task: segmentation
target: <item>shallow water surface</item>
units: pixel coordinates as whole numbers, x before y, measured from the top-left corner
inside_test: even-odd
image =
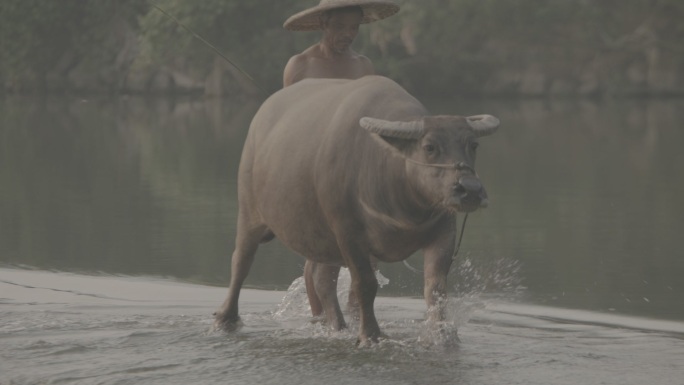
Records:
[[[528,384],[682,384],[684,355],[684,323],[517,304],[476,298],[454,299],[450,305],[450,316],[441,333],[423,323],[424,304],[420,299],[380,297],[375,304],[382,329],[390,338],[372,347],[355,347],[355,331],[330,332],[321,323],[314,323],[298,305],[304,294],[295,286],[287,292],[246,290],[241,299],[244,327],[235,333],[213,332],[211,314],[226,293],[224,289],[159,279],[81,275],[0,268],[0,312],[0,384],[108,384],[131,383],[160,384],[316,384]]]

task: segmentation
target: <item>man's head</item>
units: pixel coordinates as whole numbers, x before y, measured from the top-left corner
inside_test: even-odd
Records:
[[[362,22],[364,14],[362,8],[358,6],[351,6],[347,7],[336,8],[323,12],[320,17],[321,28],[323,31],[323,43],[336,54],[342,54],[348,51],[358,33],[359,26]]]
[[[352,10],[356,14],[361,14],[361,19],[360,23],[368,23],[380,20],[391,16],[399,11],[399,6],[392,0],[321,0],[318,5],[299,12],[293,15],[286,20],[284,24],[285,28],[292,31],[312,31],[322,29],[322,21],[328,21],[329,15],[322,15],[331,11],[333,15],[339,11]]]

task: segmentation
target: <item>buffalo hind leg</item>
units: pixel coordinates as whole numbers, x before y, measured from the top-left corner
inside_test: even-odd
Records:
[[[255,254],[259,244],[265,237],[268,231],[265,227],[255,228],[244,232],[238,224],[238,234],[236,238],[236,247],[233,253],[231,261],[231,279],[227,297],[220,309],[215,314],[214,328],[230,331],[239,328],[240,318],[238,312],[238,302],[241,288],[248,274],[254,259]]]
[[[347,327],[340,307],[337,295],[337,284],[340,266],[329,265],[325,264],[312,262],[312,281],[316,296],[325,314],[328,324],[332,329],[338,331]]]
[[[358,344],[365,345],[372,342],[377,342],[382,335],[374,312],[374,302],[378,288],[378,284],[371,261],[369,257],[370,253],[360,249],[357,245],[356,239],[351,236],[347,236],[342,239],[338,238],[338,243],[344,259],[349,269],[352,280],[352,290],[356,295],[358,299],[360,311],[360,328],[358,340]]]
[[[304,274],[305,286],[312,314],[315,317],[320,317],[323,313],[323,307],[319,298],[316,292],[314,281],[314,273],[317,263],[310,260],[306,260],[304,268]]]
[[[320,278],[314,277],[318,270],[318,266],[322,264],[309,260],[307,260],[304,267],[304,277],[306,290],[312,314],[315,317],[321,317],[324,313],[324,306],[315,284]],[[353,285],[350,284],[347,306],[347,310],[354,319],[359,319],[360,309],[359,307],[358,296],[354,289]],[[338,268],[335,274],[327,279],[334,279],[336,286],[340,268]],[[336,301],[340,300],[335,295]],[[327,317],[329,322],[331,317]]]

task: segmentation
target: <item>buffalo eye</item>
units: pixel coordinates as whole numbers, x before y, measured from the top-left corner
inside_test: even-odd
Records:
[[[423,146],[423,150],[429,155],[434,155],[437,151],[437,147],[433,144],[426,144]]]

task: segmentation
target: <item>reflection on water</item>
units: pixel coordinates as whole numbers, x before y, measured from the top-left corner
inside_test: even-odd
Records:
[[[461,253],[463,258],[452,277],[459,292],[473,286],[484,292],[517,291],[524,285],[527,299],[538,303],[684,320],[681,298],[684,293],[684,262],[679,235],[684,227],[684,180],[681,176],[684,110],[683,100],[569,101],[486,101],[440,100],[426,103],[436,113],[493,113],[504,122],[496,135],[482,140],[477,167],[491,197],[490,208],[470,217]],[[236,207],[235,178],[242,144],[250,120],[259,104],[221,100],[149,100],[132,98],[98,100],[5,98],[0,103],[0,262],[75,271],[101,271],[118,274],[168,275],[188,280],[227,286],[235,226]],[[303,261],[274,242],[261,247],[248,283],[253,286],[285,289],[301,272]],[[382,295],[421,295],[422,278],[399,264],[380,266],[391,283],[381,290]],[[408,262],[420,267],[419,255]]]

